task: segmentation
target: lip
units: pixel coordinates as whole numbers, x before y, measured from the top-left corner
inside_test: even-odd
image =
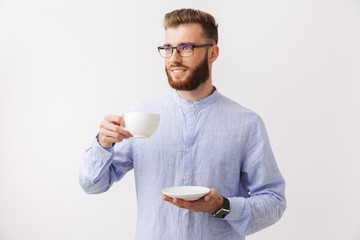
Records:
[[[172,75],[177,76],[184,74],[187,70],[183,68],[172,67],[174,68],[170,68],[170,71]]]

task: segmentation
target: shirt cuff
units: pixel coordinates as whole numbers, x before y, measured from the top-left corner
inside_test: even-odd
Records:
[[[243,209],[246,203],[245,204],[246,199],[242,197],[235,197],[231,198],[228,198],[230,203],[230,212],[225,216],[224,220],[231,221],[236,221],[240,220]]]
[[[90,159],[94,159],[94,160],[91,164],[92,171],[93,177],[93,182],[96,182],[97,180],[101,175],[101,170],[105,168],[109,163],[113,159],[114,149],[113,147],[107,148],[108,149],[102,147],[98,141],[98,138],[95,138],[93,142],[91,147],[92,149],[92,153],[94,157]]]

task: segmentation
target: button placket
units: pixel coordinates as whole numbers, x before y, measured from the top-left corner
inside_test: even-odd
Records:
[[[183,185],[187,185],[192,182],[190,178],[189,180],[189,176],[191,176],[192,159],[193,153],[192,155],[192,150],[194,139],[194,135],[195,128],[194,128],[196,116],[197,111],[196,106],[193,102],[189,106],[187,113],[187,117],[185,135],[184,150],[183,161],[184,159],[183,166],[183,170],[181,175],[181,182]]]

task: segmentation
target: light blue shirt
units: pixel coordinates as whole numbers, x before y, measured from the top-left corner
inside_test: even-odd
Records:
[[[149,139],[140,139],[132,138],[119,143],[108,149],[103,149],[95,139],[84,155],[84,160],[79,172],[79,181],[86,193],[101,193],[107,191],[115,181],[119,181],[129,170],[134,169],[138,208],[136,240],[159,240],[163,239],[182,240],[241,239],[274,223],[281,217],[286,207],[285,192],[285,183],[272,152],[264,123],[258,115],[225,97],[216,90],[211,95],[199,101],[191,102],[181,98],[176,91],[156,99],[144,101],[134,105],[131,111],[137,111],[159,113],[161,117],[157,131]],[[223,219],[217,218],[208,213],[197,213],[182,209],[162,200],[162,189],[175,186],[190,186],[193,185],[217,189],[219,194],[230,200],[230,213]]]

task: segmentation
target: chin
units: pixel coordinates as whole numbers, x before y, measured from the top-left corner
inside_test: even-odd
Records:
[[[172,78],[172,82],[177,83],[183,83],[188,79],[184,78],[180,79]]]

